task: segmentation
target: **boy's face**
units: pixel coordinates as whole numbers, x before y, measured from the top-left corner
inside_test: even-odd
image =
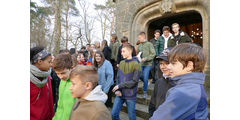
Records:
[[[141,43],[142,42],[145,40],[145,36],[143,35],[138,35],[138,39]]]
[[[160,60],[160,69],[163,73],[164,75],[169,76],[169,72],[170,74],[168,67],[169,63],[168,62],[164,60]]]
[[[69,80],[71,81],[71,85],[69,89],[70,89],[71,93],[73,98],[82,98],[86,92],[87,91],[86,87],[86,83],[84,83],[80,80],[78,76],[74,76],[76,77],[73,77]]]
[[[172,28],[173,32],[176,33],[178,32],[180,28],[179,27],[178,25],[173,25]]]
[[[49,56],[43,60],[39,60],[37,61],[38,67],[41,71],[48,71],[51,65],[52,60],[52,56]]]
[[[174,77],[188,73],[190,73],[189,68],[188,66],[184,68],[183,67],[182,62],[181,64],[178,60],[177,62],[170,63],[168,66],[168,67],[170,74],[169,76],[172,77]]]
[[[159,31],[158,33],[157,31],[154,35],[156,39],[158,39],[160,35]]]
[[[164,36],[168,37],[169,36],[169,32],[170,31],[166,30],[164,31],[163,32]]]
[[[64,68],[66,69],[62,70],[55,70],[55,71],[57,75],[61,80],[66,81],[68,78],[71,70],[69,69]]]
[[[87,45],[86,48],[87,51],[89,51],[90,47],[90,45]]]
[[[122,48],[122,49],[121,53],[124,59],[128,58],[132,53],[130,52],[132,51],[126,48]]]

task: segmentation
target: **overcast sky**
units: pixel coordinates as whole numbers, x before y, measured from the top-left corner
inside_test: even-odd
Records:
[[[100,22],[96,20],[94,24],[94,32],[93,30],[94,34],[93,40],[92,42],[96,41],[100,41],[101,39],[100,40],[101,36],[101,31]],[[85,0],[90,3],[89,9],[89,13],[90,11],[92,16],[96,16],[97,14],[97,13],[94,8],[94,4],[100,4],[104,5],[104,4],[106,0]],[[70,18],[69,16],[69,23],[75,22],[79,22],[80,18],[81,17],[75,17],[71,16]],[[30,1],[35,2],[38,4],[36,5],[43,6],[45,5],[41,2],[43,0],[32,0]],[[76,6],[79,10],[80,8],[80,6],[78,0],[75,0],[76,4]],[[69,48],[72,48],[73,46],[70,41],[69,43]],[[110,39],[109,41],[109,37],[106,38],[106,39],[108,42],[109,44]],[[52,29],[54,25],[55,24],[52,24]]]

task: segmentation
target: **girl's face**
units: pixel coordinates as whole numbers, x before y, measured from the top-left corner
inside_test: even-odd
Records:
[[[94,56],[97,50],[95,49],[94,48],[92,56]]]
[[[84,54],[80,54],[80,61],[85,61],[85,59],[83,55]]]
[[[95,57],[97,63],[100,63],[102,59],[101,55],[100,54],[96,54]]]
[[[52,56],[49,56],[43,60],[38,60],[37,63],[38,64],[37,67],[42,71],[48,71],[51,65],[52,60]]]

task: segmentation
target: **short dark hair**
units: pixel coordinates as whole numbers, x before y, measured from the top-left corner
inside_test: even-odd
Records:
[[[157,28],[154,32],[155,35],[158,31],[159,34],[161,34],[161,31],[158,29]]]
[[[146,36],[146,33],[145,32],[141,32],[137,35],[142,35]]]
[[[89,45],[90,47],[90,44],[86,44],[86,46]]]
[[[54,71],[57,70],[57,71],[67,69],[71,69],[73,65],[73,63],[72,56],[68,53],[61,53],[63,54],[59,54],[58,57],[57,55],[53,62],[53,67]]]
[[[37,54],[43,50],[44,50],[44,47],[40,46],[36,46],[36,47],[30,49],[30,62],[33,63],[33,57]],[[41,59],[42,60],[46,59],[48,56],[51,56],[51,54],[48,54],[47,56]]]
[[[128,37],[124,36],[121,38],[121,43],[128,42]]]
[[[71,72],[69,76],[70,80],[74,77],[78,77],[79,79],[77,80],[82,80],[80,81],[84,83],[88,82],[91,82],[93,86],[92,90],[93,89],[98,85],[98,74],[97,69],[93,66],[88,66],[78,65],[80,66],[76,66]]]
[[[192,72],[203,72],[204,68],[205,68],[206,60],[207,60],[206,55],[205,55],[203,50],[202,47],[199,46],[193,43],[181,43],[183,44],[179,44],[176,46],[169,52],[168,57],[170,63],[174,63],[174,62],[178,61],[182,64],[184,68],[186,67],[189,61],[192,61],[193,63],[193,68]]]
[[[76,49],[75,48],[71,48],[70,51],[70,53],[71,55],[75,53],[76,51]]]
[[[163,31],[170,31],[170,27],[168,26],[164,26],[162,30]]]

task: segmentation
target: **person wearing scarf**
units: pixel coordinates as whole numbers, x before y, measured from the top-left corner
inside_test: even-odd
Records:
[[[52,90],[50,76],[51,70],[49,70],[51,59],[52,59],[51,54],[50,54],[42,47],[35,47],[30,50],[31,54],[30,55],[30,63],[31,61],[30,68],[30,119],[33,120],[51,120],[54,115],[53,103]]]

